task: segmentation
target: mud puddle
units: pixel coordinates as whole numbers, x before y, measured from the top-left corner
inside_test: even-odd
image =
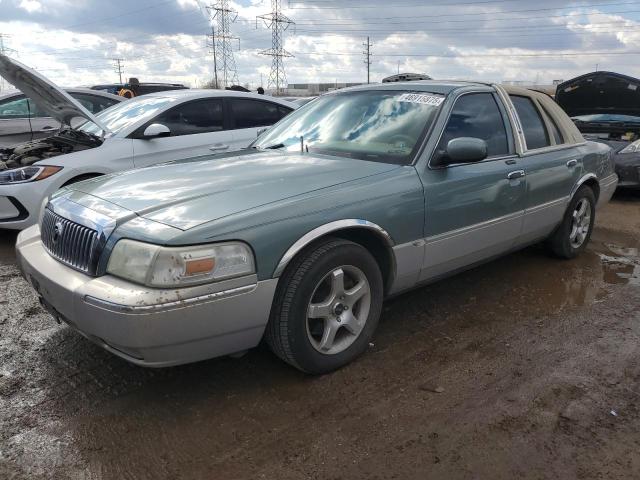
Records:
[[[378,331],[367,354],[347,368],[323,377],[306,377],[277,360],[266,348],[257,348],[238,360],[224,358],[163,370],[141,369],[110,355],[67,328],[56,325],[44,311],[14,265],[12,239],[0,231],[0,478],[133,478],[137,479],[200,478],[357,479],[361,478],[446,479],[640,478],[639,412],[640,352],[640,227],[640,203],[624,200],[612,203],[600,216],[589,248],[576,260],[562,261],[551,257],[538,245],[386,302]]]

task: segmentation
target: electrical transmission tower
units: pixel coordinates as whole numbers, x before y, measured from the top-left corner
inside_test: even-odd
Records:
[[[113,58],[114,64],[114,70],[119,76],[119,83],[123,84],[122,83],[122,75],[124,71],[123,59],[121,58]]]
[[[9,35],[1,33],[0,34],[0,54],[5,55],[12,53],[14,54],[17,53],[16,51],[7,47],[5,43],[5,40],[9,38]],[[0,77],[0,92],[6,89],[6,84],[4,78]]]
[[[284,66],[283,58],[294,56],[283,49],[284,39],[284,33],[294,22],[285,15],[281,13],[281,0],[271,0],[272,8],[271,13],[263,15],[257,17],[256,24],[257,28],[257,19],[261,19],[268,28],[272,30],[272,48],[260,52],[260,55],[272,56],[272,64],[268,82],[268,87],[275,87],[275,91],[276,95],[282,93],[282,89],[286,86],[286,76]]]
[[[211,34],[206,34],[207,42],[207,46],[209,49],[209,53],[213,53],[213,65],[214,79],[213,88],[218,89],[219,87],[218,75],[217,56],[217,50],[215,40],[216,40],[215,27],[212,23],[211,28]]]
[[[238,48],[240,48],[240,39],[230,34],[230,25],[236,21],[237,17],[237,12],[229,8],[229,0],[219,0],[206,7],[209,13],[212,26],[211,40],[210,48],[211,46],[214,56],[214,75],[216,87],[218,89],[218,68],[221,68],[222,83],[222,87],[230,86],[238,83],[237,71],[231,42],[237,40],[238,42]]]
[[[371,83],[370,82],[370,67],[372,63],[370,59],[371,55],[371,53],[370,49],[373,45],[370,41],[370,37],[367,37],[367,42],[362,44],[366,50],[362,52],[365,57],[364,63],[365,63],[367,70],[367,84]]]

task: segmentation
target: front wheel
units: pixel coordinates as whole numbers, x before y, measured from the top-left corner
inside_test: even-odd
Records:
[[[266,333],[266,340],[276,355],[297,368],[310,374],[323,374],[344,366],[365,351],[377,325],[381,310],[383,294],[382,276],[376,261],[368,251],[360,245],[346,240],[331,238],[313,246],[296,259],[281,278]]]
[[[592,189],[586,185],[579,188],[571,200],[561,224],[556,230],[549,240],[549,245],[553,253],[559,257],[569,259],[574,258],[585,249],[590,239],[595,221],[595,196]]]

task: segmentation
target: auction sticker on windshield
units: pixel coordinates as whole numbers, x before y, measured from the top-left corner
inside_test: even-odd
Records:
[[[444,97],[425,94],[409,93],[401,95],[398,99],[398,101],[415,103],[434,106],[440,106],[443,101],[444,101]]]

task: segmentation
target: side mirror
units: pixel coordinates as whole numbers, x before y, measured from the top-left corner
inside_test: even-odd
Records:
[[[445,156],[447,157],[447,163],[468,163],[481,161],[487,158],[488,152],[488,147],[486,141],[478,138],[466,137],[454,138],[448,142]]]
[[[150,125],[144,130],[143,134],[143,138],[148,139],[162,137],[166,137],[170,136],[171,132],[167,126],[157,123],[155,123]]]
[[[267,132],[268,127],[263,127],[265,128],[261,128],[257,130],[257,137],[261,136],[266,130]]]

